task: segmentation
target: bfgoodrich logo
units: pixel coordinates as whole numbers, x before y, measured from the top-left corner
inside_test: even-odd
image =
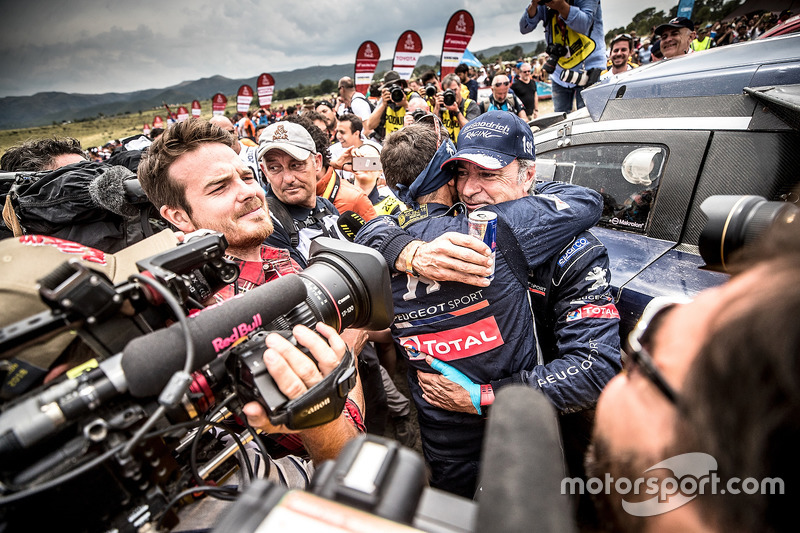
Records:
[[[742,478],[734,477],[723,481],[717,474],[717,460],[712,456],[704,453],[694,452],[674,456],[652,466],[643,473],[659,470],[668,470],[673,474],[669,476],[660,475],[633,479],[623,478],[614,479],[608,472],[604,478],[590,478],[585,482],[579,478],[566,478],[562,480],[561,489],[562,494],[583,494],[587,491],[591,494],[621,494],[622,498],[622,507],[629,514],[640,517],[656,516],[678,508],[690,502],[701,494],[784,494],[784,481],[780,478],[765,478],[760,481],[754,478]],[[654,496],[643,501],[630,501],[625,497],[629,495],[638,496],[643,494]]]

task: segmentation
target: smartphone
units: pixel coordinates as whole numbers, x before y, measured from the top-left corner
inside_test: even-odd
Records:
[[[380,157],[353,157],[353,171],[382,171],[382,167]]]

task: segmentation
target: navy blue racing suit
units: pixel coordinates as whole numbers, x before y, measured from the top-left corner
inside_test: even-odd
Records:
[[[620,370],[618,316],[614,304],[599,293],[608,294],[608,262],[604,246],[574,245],[574,237],[598,222],[602,206],[599,194],[589,189],[558,183],[540,185],[541,194],[482,208],[499,214],[495,276],[489,287],[483,288],[452,282],[437,282],[400,272],[392,276],[395,319],[391,329],[394,340],[407,349],[409,386],[418,411],[424,453],[431,470],[432,486],[472,498],[477,481],[484,426],[484,416],[440,409],[423,400],[416,372],[434,372],[425,361],[426,353],[451,365],[477,384],[491,384],[496,388],[517,381],[541,389],[562,413],[593,406],[606,383]],[[447,232],[468,233],[468,217],[440,204],[425,204],[417,211],[403,213],[399,218],[377,217],[358,232],[356,242],[377,249],[393,266],[401,249],[414,237],[428,242]],[[540,348],[532,318],[539,304],[529,302],[529,290],[548,294],[549,287],[539,288],[537,283],[529,283],[528,273],[536,274],[530,279],[541,279],[564,257],[560,291],[555,291],[566,300],[553,303],[559,318],[553,335],[557,346],[551,350]],[[581,297],[592,304],[577,304]]]

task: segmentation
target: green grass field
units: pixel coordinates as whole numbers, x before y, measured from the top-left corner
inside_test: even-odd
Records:
[[[167,116],[166,109],[162,107],[145,112],[126,114],[99,118],[66,124],[8,130],[0,131],[0,153],[4,153],[8,148],[27,139],[36,138],[68,136],[78,139],[85,150],[97,146],[102,146],[112,140],[125,138],[142,132],[142,128],[145,123],[151,124],[155,116],[160,115],[164,120]],[[212,115],[211,110],[211,100],[201,101],[202,111],[201,118],[209,119]],[[301,98],[296,100],[274,101],[272,107],[298,105],[302,103]],[[552,100],[543,100],[540,104],[540,115],[552,112]],[[231,116],[236,112],[235,94],[230,99],[225,113]],[[187,109],[191,109],[191,102],[183,104]],[[176,113],[179,106],[176,105],[170,109]]]

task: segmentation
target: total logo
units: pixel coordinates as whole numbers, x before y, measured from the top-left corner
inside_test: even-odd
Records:
[[[399,338],[400,342],[408,351],[410,360],[422,360],[427,354],[444,361],[452,361],[478,355],[503,345],[504,342],[494,317],[488,317],[472,324],[458,328],[433,333]]]

